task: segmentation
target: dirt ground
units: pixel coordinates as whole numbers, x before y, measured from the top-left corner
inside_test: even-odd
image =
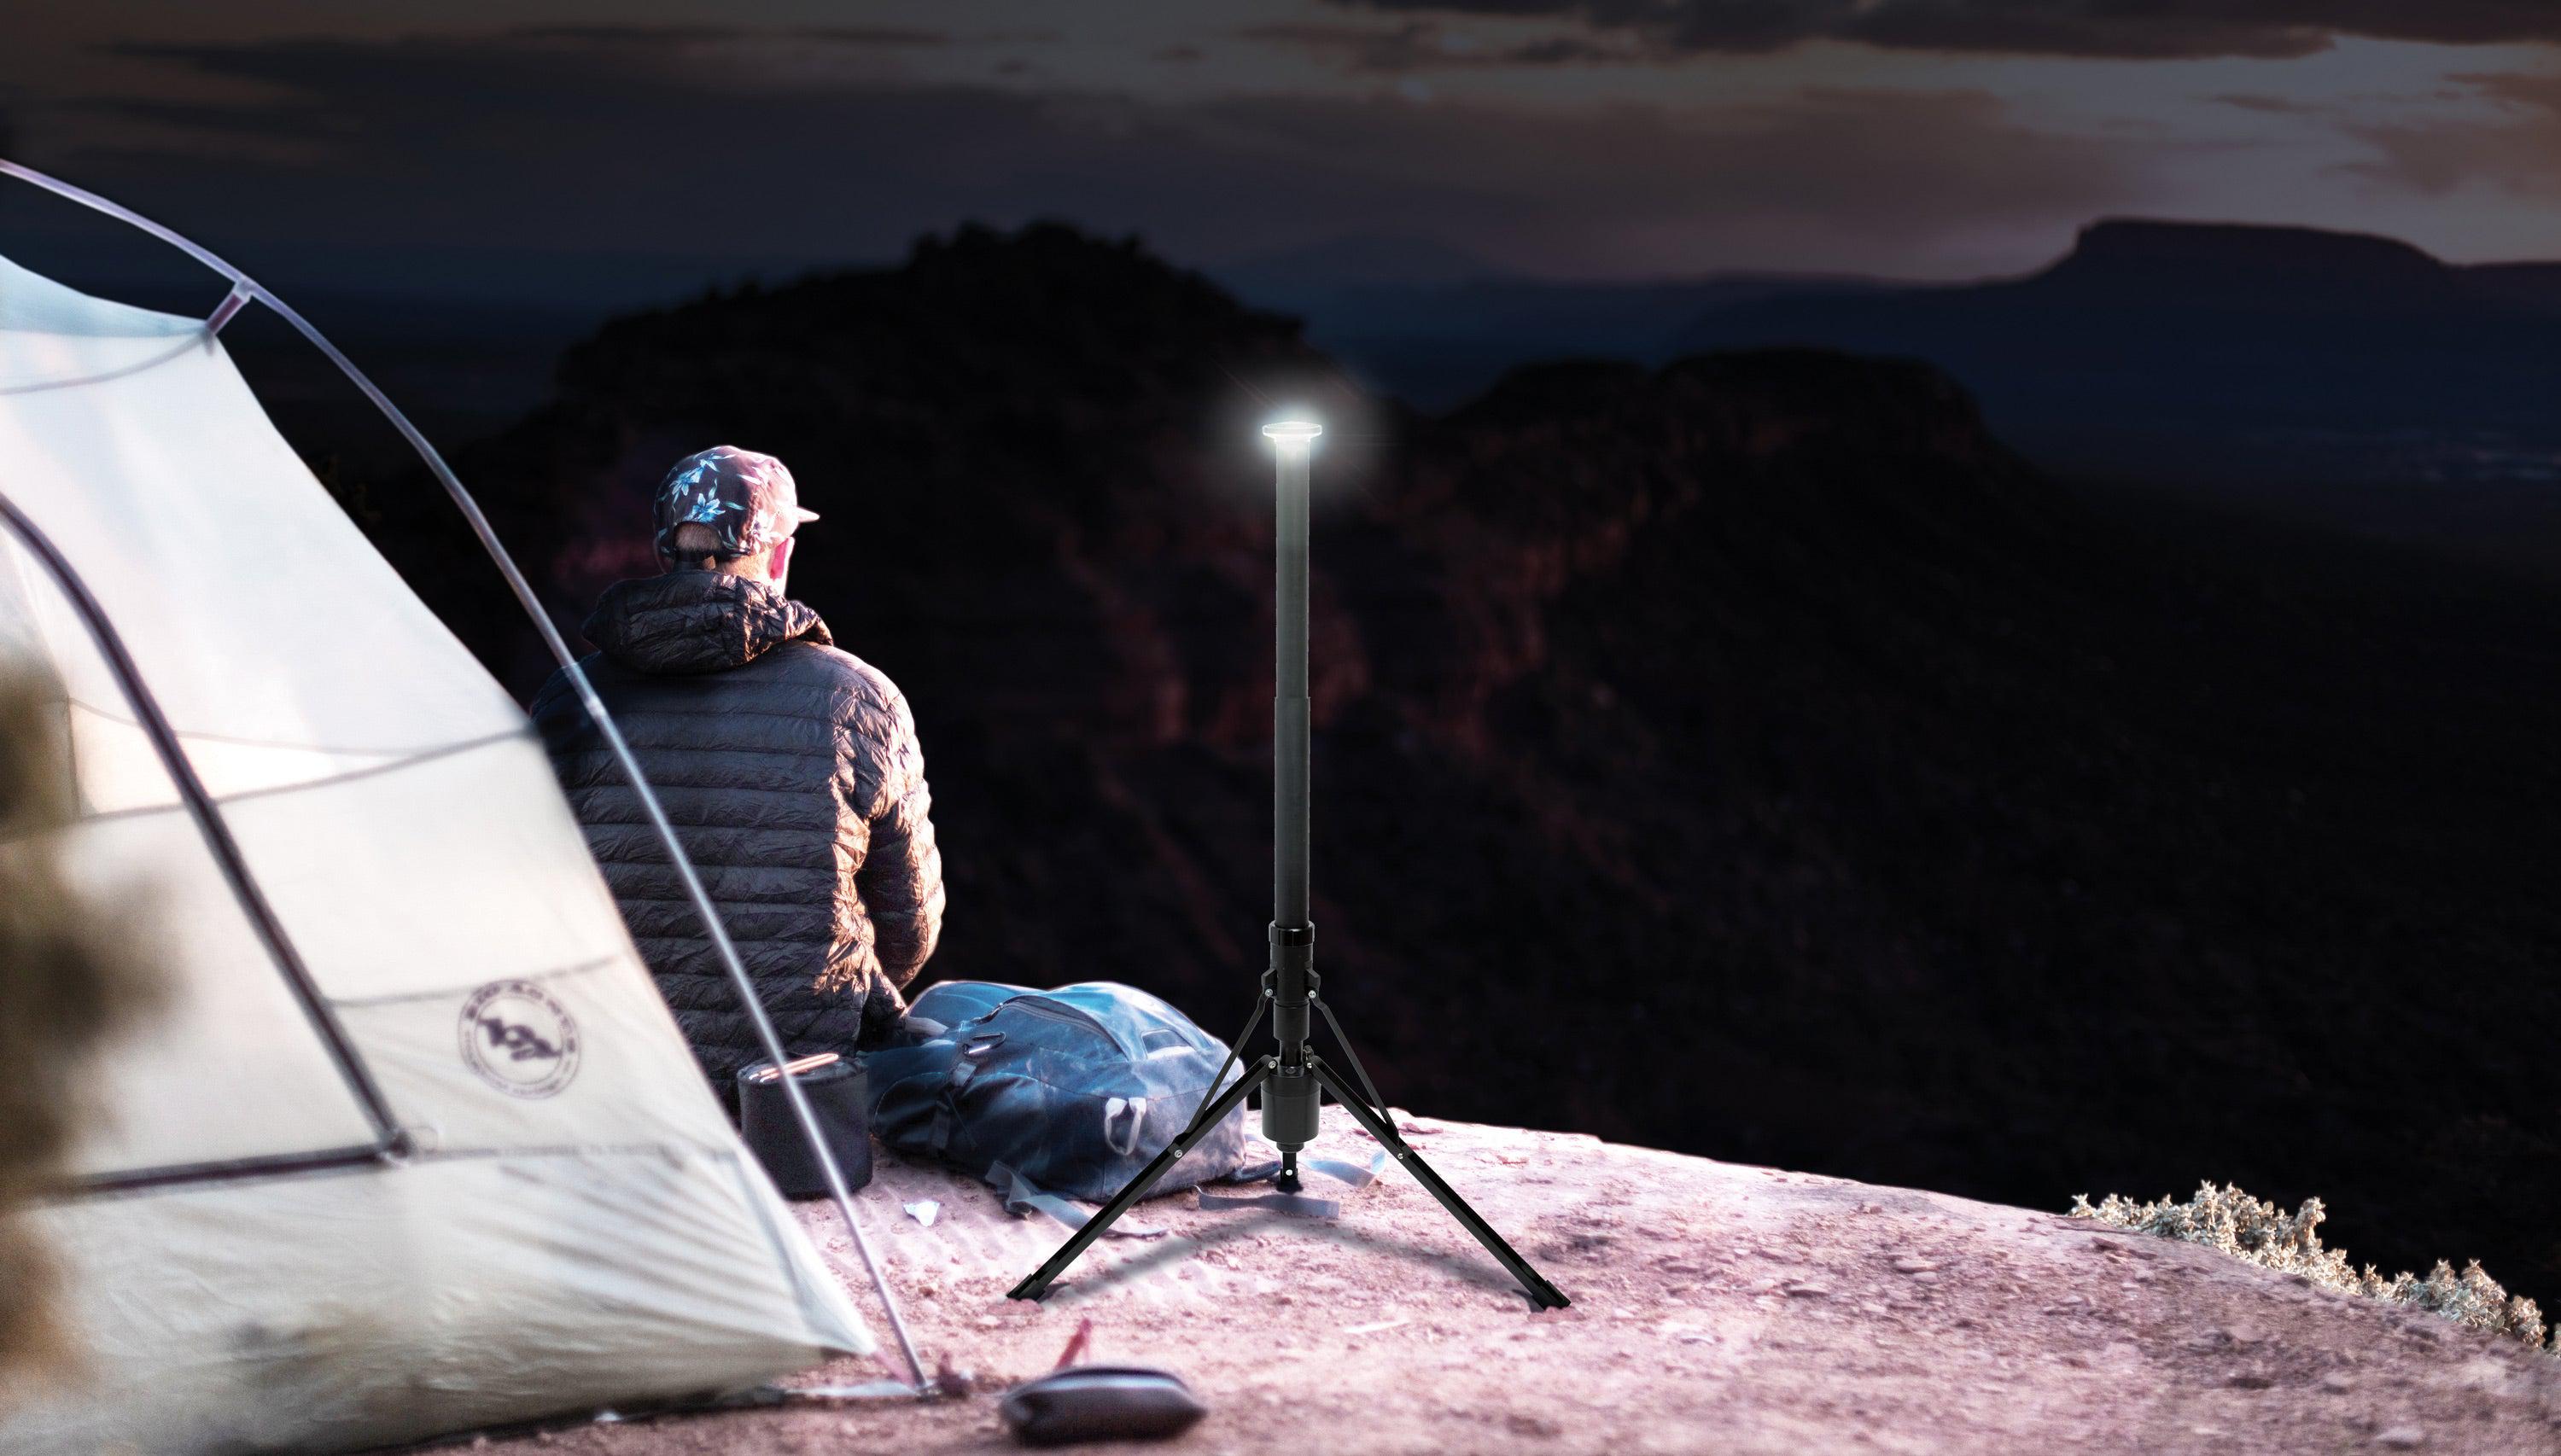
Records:
[[[1151,1202],[1130,1218],[1165,1237],[1106,1240],[1039,1306],[1003,1298],[1066,1232],[1048,1217],[1009,1218],[983,1186],[886,1159],[858,1202],[926,1359],[972,1372],[976,1393],[933,1402],[862,1401],[557,1428],[475,1445],[510,1456],[705,1456],[709,1453],[977,1452],[1013,1449],[994,1412],[1004,1386],[1050,1369],[1083,1319],[1094,1321],[1090,1362],[1158,1365],[1189,1380],[1212,1413],[1183,1438],[1148,1449],[1204,1453],[1732,1452],[2561,1452],[2561,1361],[2427,1316],[2321,1290],[2188,1245],[2108,1231],[2063,1216],[1542,1134],[1405,1118],[1415,1147],[1574,1300],[1571,1309],[1535,1314],[1504,1274],[1398,1169],[1355,1191],[1310,1178],[1308,1192],[1341,1198],[1338,1220],[1197,1208],[1190,1194]],[[850,1384],[895,1373],[874,1297],[848,1274],[885,1347],[879,1360],[840,1362],[792,1382]],[[1366,1162],[1377,1149],[1329,1108],[1320,1155]],[[850,1272],[851,1248],[825,1204],[801,1205],[803,1220]],[[931,1198],[940,1209],[930,1228],[901,1208]]]

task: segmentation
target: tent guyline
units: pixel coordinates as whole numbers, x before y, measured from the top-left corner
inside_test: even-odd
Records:
[[[325,356],[365,396],[408,442],[460,511],[571,683],[585,712],[597,727],[631,785],[703,922],[765,1052],[778,1066],[790,1060],[716,907],[630,746],[529,582],[473,498],[437,450],[408,416],[319,330],[269,290],[204,246],[109,200],[14,162],[0,159],[0,172],[120,222],[174,246],[229,281],[232,289],[207,322],[209,339],[252,301],[268,307]],[[856,1216],[842,1171],[797,1080],[788,1074],[779,1079],[802,1137],[823,1174],[831,1198],[880,1302],[919,1395],[932,1393],[934,1382],[919,1357],[897,1301]],[[220,830],[220,816],[207,799],[204,818],[209,838]],[[241,884],[254,883],[241,865]],[[57,559],[54,569],[69,572]]]

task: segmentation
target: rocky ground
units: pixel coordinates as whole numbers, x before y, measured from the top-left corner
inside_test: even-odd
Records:
[[[1147,1204],[1130,1220],[1163,1236],[1108,1240],[1041,1306],[1003,1298],[1064,1234],[1047,1218],[1012,1219],[966,1179],[887,1161],[858,1200],[927,1359],[973,1373],[973,1394],[927,1403],[870,1400],[556,1428],[474,1444],[511,1456],[981,1451],[1010,1448],[994,1409],[1003,1388],[1052,1367],[1083,1320],[1093,1321],[1090,1361],[1154,1365],[1180,1373],[1212,1408],[1206,1421],[1162,1449],[1203,1452],[2117,1452],[2561,1451],[2561,1361],[2431,1317],[2325,1291],[2210,1252],[2046,1213],[1605,1144],[1590,1138],[1408,1119],[1415,1145],[1575,1301],[1569,1310],[1535,1314],[1502,1273],[1400,1172],[1342,1191],[1338,1220],[1196,1208],[1190,1195]],[[851,1384],[891,1373],[881,1360],[841,1362],[793,1382]],[[1367,1160],[1376,1148],[1330,1111],[1324,1155]],[[807,1226],[849,1267],[850,1247],[823,1204],[801,1206]],[[927,1199],[940,1207],[930,1228],[902,1208]]]

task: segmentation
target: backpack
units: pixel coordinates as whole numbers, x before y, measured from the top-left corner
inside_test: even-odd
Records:
[[[1078,983],[1049,991],[962,980],[936,984],[911,1006],[902,1042],[866,1052],[874,1131],[896,1152],[951,1165],[984,1179],[1001,1167],[1042,1190],[1089,1202],[1108,1201],[1181,1133],[1210,1089],[1228,1050],[1160,998],[1110,982]],[[1233,1176],[1246,1162],[1245,1112],[1241,1107],[1205,1136],[1156,1186],[1155,1192],[1173,1192]]]

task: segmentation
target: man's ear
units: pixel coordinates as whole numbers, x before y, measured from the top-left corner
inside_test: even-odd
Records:
[[[776,543],[771,552],[768,563],[768,574],[771,579],[778,581],[784,577],[787,571],[795,543],[793,538],[785,537]]]

